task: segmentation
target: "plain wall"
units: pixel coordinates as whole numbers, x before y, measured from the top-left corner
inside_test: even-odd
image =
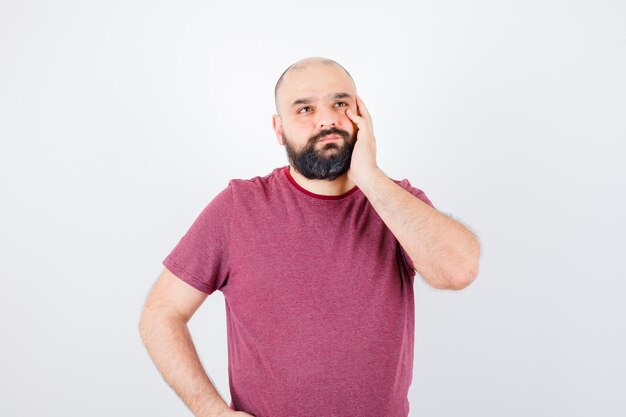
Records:
[[[412,416],[626,416],[626,309],[624,145],[626,138],[626,4],[622,1],[400,1],[234,2],[180,1],[4,1],[0,1],[0,333],[0,416],[191,415],[159,375],[138,337],[137,324],[145,297],[162,268],[161,262],[206,204],[234,178],[262,176],[288,161],[271,128],[274,83],[285,67],[305,56],[325,56],[339,61],[350,71],[373,118],[380,167],[392,178],[405,179],[426,192],[437,208],[468,225],[479,237],[483,250],[478,281],[461,292],[438,291],[416,279],[416,323],[414,375],[409,397]],[[218,291],[200,308],[190,325],[200,356],[219,391],[229,402],[224,299]]]

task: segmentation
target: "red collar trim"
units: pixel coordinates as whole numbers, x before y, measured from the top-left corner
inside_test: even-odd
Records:
[[[297,183],[290,173],[290,166],[288,165],[282,169],[285,174],[290,182],[300,191],[309,196],[312,197],[325,200],[335,200],[342,199],[352,194],[358,190],[358,188],[356,185],[351,189],[343,194],[339,195],[322,195],[311,192],[305,189]]]

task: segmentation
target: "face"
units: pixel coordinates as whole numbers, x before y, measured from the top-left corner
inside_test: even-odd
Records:
[[[344,113],[349,108],[356,113],[356,89],[352,80],[343,69],[334,65],[316,63],[300,68],[291,70],[284,78],[277,97],[280,115],[274,115],[274,129],[279,142],[285,146],[290,163],[297,171],[307,178],[316,179],[334,180],[348,171],[356,137],[356,127]]]

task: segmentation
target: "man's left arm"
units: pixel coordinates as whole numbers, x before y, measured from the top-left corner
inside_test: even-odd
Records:
[[[473,233],[456,221],[442,214],[398,185],[378,169],[367,175],[366,179],[357,184],[381,218],[397,239],[410,257],[416,269],[429,284],[435,288],[460,290],[466,287],[476,278],[478,271],[479,244]]]
[[[346,114],[358,127],[357,141],[354,148],[348,176],[366,196],[383,221],[397,239],[411,259],[416,269],[429,285],[441,289],[463,289],[476,279],[479,267],[480,245],[475,235],[463,225],[426,204],[386,176],[376,164],[376,149],[371,118],[362,100],[357,97],[357,108],[360,116],[348,109]]]

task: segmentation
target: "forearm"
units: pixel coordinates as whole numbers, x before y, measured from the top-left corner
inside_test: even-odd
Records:
[[[155,312],[149,315],[143,314],[140,323],[140,334],[148,352],[164,379],[197,417],[211,417],[223,414],[225,415],[232,411],[216,390],[203,368],[194,345],[186,323],[180,319]]]
[[[431,286],[442,289],[460,289],[470,284],[475,278],[478,272],[479,244],[474,234],[458,222],[440,213],[395,183],[379,170],[375,170],[358,184],[361,189],[383,221],[391,231],[411,258],[416,269]]]

